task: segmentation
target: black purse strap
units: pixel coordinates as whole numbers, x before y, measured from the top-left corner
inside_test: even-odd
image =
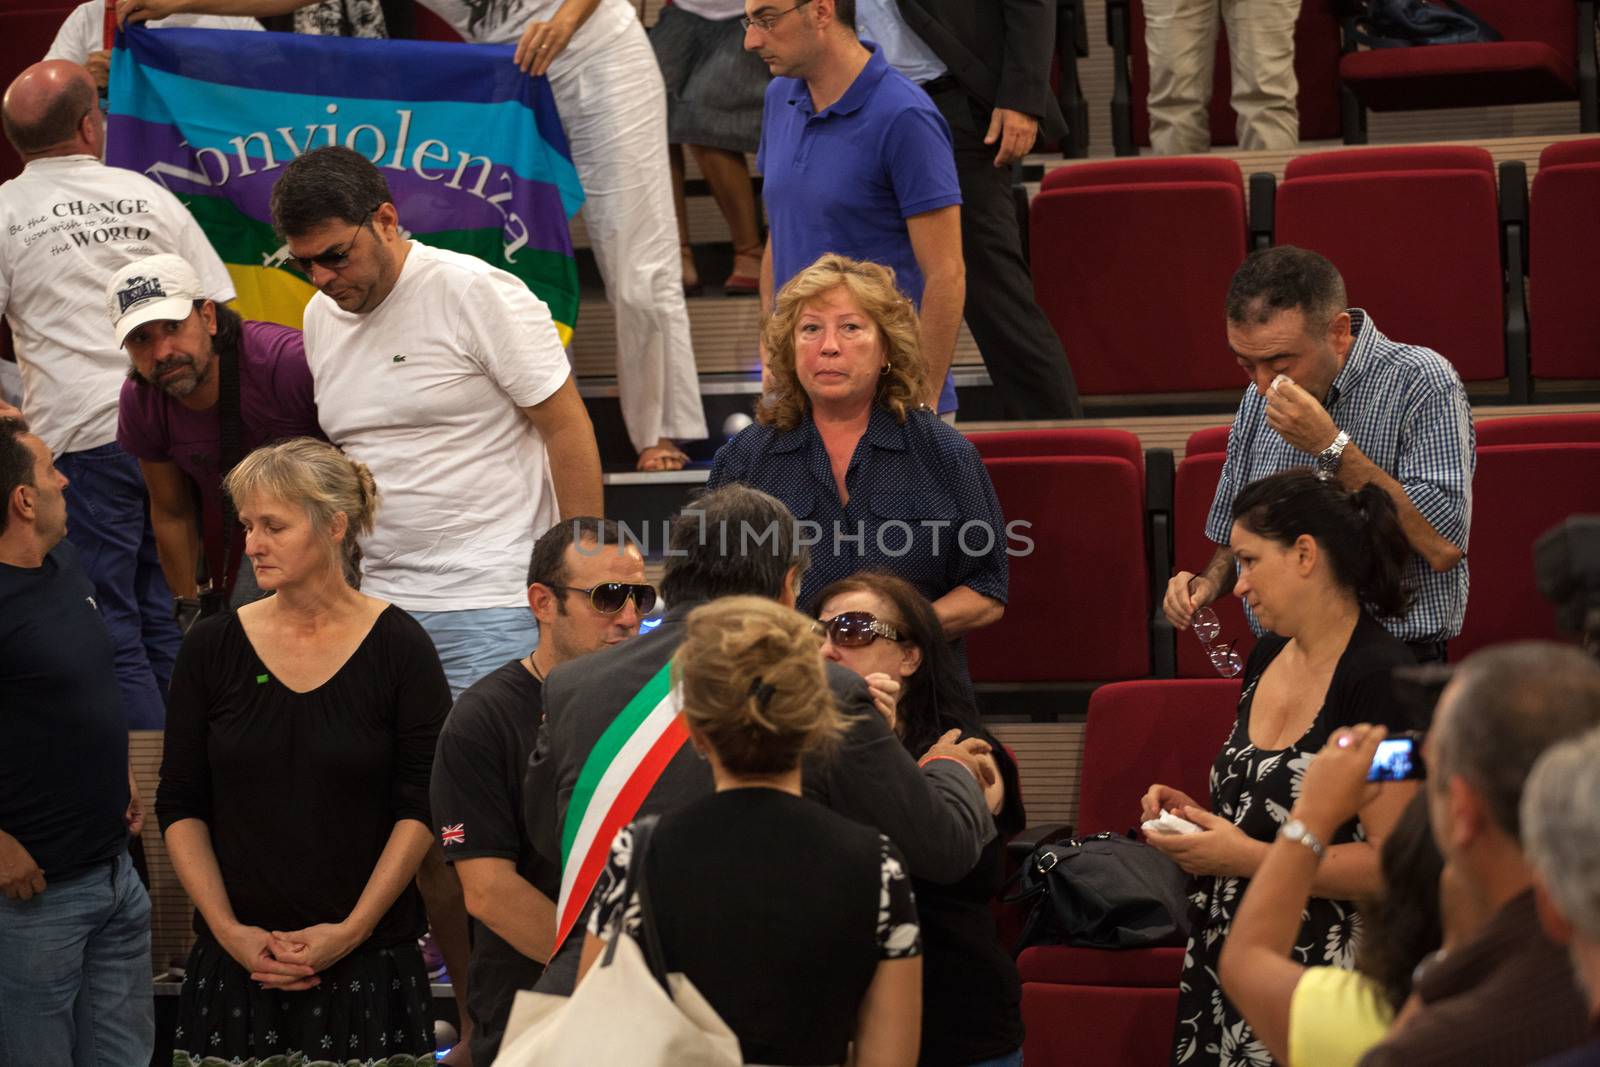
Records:
[[[625,928],[625,916],[629,902],[637,896],[640,907],[640,943],[649,969],[659,984],[670,994],[667,978],[668,971],[646,883],[645,867],[650,841],[659,816],[640,817],[632,825],[631,851],[621,904],[615,914],[609,940],[600,964],[609,967],[616,952],[616,947]]]

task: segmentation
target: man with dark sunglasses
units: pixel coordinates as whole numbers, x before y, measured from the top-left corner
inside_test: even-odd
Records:
[[[593,859],[608,854],[613,830],[636,816],[668,813],[714,790],[709,767],[669,725],[680,719],[672,702],[671,663],[686,634],[686,616],[698,604],[726,596],[763,596],[793,608],[810,555],[793,515],[776,497],[735,483],[698,497],[672,524],[662,589],[669,607],[659,627],[637,641],[606,649],[556,670],[545,688],[546,720],[527,770],[523,791],[524,818],[535,849],[561,875],[556,907],[542,916],[553,923],[555,952],[537,986],[538,991],[568,996],[574,986],[582,932],[598,869]],[[995,828],[981,789],[978,754],[989,749],[982,740],[935,744],[917,765],[874,710],[865,682],[850,670],[826,663],[829,687],[850,725],[834,752],[806,760],[803,777],[804,795],[883,833],[899,846],[912,873],[937,881],[955,882],[969,874]]]
[[[457,701],[440,736],[432,774],[431,802],[446,861],[453,865],[464,889],[466,908],[475,921],[468,1003],[473,1025],[470,1046],[474,1064],[488,1064],[496,1057],[516,990],[533,986],[548,956],[561,867],[544,861],[533,849],[524,819],[523,776],[543,719],[543,680],[555,666],[631,639],[655,603],[656,591],[646,582],[642,556],[611,520],[583,517],[559,523],[536,541],[528,574],[527,603],[539,622],[540,644],[531,654],[505,664],[470,687]]]

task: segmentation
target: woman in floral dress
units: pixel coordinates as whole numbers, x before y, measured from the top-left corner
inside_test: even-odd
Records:
[[[1401,578],[1410,553],[1393,504],[1383,490],[1372,484],[1352,494],[1304,469],[1253,482],[1235,500],[1230,544],[1240,568],[1235,594],[1247,600],[1266,632],[1246,665],[1237,721],[1212,768],[1210,808],[1166,785],[1153,784],[1143,801],[1145,819],[1170,810],[1202,828],[1195,834],[1149,834],[1149,840],[1191,874],[1192,926],[1181,983],[1172,1063],[1267,1067],[1273,1058],[1221,990],[1216,963],[1248,881],[1279,831],[1297,836],[1288,816],[1311,758],[1337,729],[1360,722],[1383,723],[1393,732],[1413,726],[1394,696],[1391,671],[1414,661],[1409,650],[1377,620],[1403,615],[1410,598]],[[1384,790],[1328,842],[1300,840],[1323,856],[1293,953],[1296,962],[1351,968],[1361,925],[1354,900],[1371,897],[1379,888],[1378,847],[1416,791],[1410,783]]]

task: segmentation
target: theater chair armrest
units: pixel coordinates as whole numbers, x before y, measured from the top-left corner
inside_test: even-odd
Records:
[[[1106,28],[1108,44],[1113,50],[1113,89],[1111,103],[1113,147],[1115,156],[1132,156],[1138,153],[1133,141],[1131,102],[1131,81],[1129,40],[1131,21],[1128,0],[1106,0]]]
[[[1597,60],[1596,31],[1597,6],[1594,0],[1577,0],[1578,37],[1577,76],[1580,106],[1580,131],[1586,133],[1600,132],[1600,64]]]
[[[1274,241],[1276,178],[1272,173],[1262,172],[1250,175],[1248,187],[1249,191],[1247,248],[1252,251],[1271,247]]]
[[[1508,161],[1499,166],[1499,197],[1502,264],[1506,280],[1505,303],[1504,341],[1509,397],[1512,403],[1528,403],[1531,393],[1529,350],[1529,324],[1526,303],[1526,282],[1528,259],[1528,194],[1526,166],[1522,161]]]

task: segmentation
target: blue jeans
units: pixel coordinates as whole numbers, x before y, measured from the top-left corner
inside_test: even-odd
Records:
[[[62,1067],[142,1067],[151,1060],[155,1040],[149,899],[126,852],[86,873],[60,883],[48,882],[45,891],[26,901],[0,898],[0,1064],[53,1064]]]
[[[146,502],[146,489],[137,461],[114,443],[57,457],[56,466],[70,481],[65,493],[68,515],[67,539],[76,547],[82,567],[95,586],[98,605],[111,634],[115,650],[115,667],[129,729],[160,729],[164,727],[166,691],[182,636],[175,621],[173,597],[160,569]]]
[[[528,655],[539,643],[538,621],[527,607],[467,609],[454,611],[416,611],[410,612],[430,636],[440,657],[454,700],[469,686],[511,660]]]

